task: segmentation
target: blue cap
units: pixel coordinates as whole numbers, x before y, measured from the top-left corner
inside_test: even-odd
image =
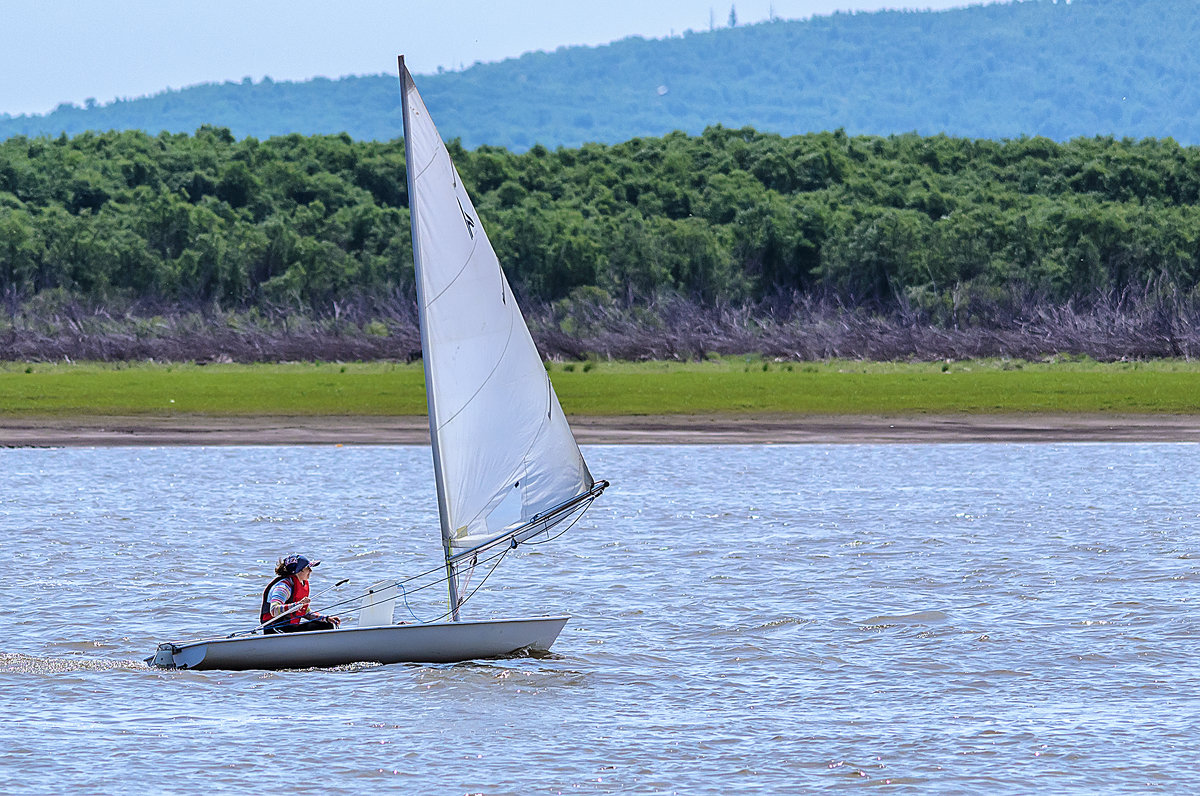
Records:
[[[293,575],[301,571],[307,567],[315,567],[319,565],[320,560],[310,560],[298,554],[294,554],[285,558],[283,562],[288,573]]]

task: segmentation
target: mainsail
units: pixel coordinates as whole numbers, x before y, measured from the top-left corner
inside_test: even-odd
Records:
[[[595,485],[571,432],[537,350],[477,213],[401,57],[399,62],[414,256],[429,416],[443,540],[449,570],[452,608],[457,609],[456,573],[453,564],[464,553],[528,527],[545,530],[547,513],[586,495]]]

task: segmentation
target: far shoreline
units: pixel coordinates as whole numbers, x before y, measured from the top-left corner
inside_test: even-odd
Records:
[[[789,414],[720,414],[632,416],[571,416],[570,423],[579,444],[790,444],[1119,442],[1200,442],[1200,415],[1028,413],[1020,414],[793,415]],[[429,445],[428,420],[423,416],[172,416],[142,416],[0,417],[0,447],[219,446],[242,445]]]

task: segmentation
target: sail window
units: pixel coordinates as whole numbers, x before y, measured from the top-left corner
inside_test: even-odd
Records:
[[[497,532],[515,524],[521,523],[524,519],[522,515],[524,507],[523,493],[520,487],[520,481],[515,481],[501,502],[487,515],[486,524],[489,531]]]

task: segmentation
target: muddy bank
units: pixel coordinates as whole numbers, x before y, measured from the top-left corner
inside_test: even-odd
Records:
[[[1200,416],[1039,414],[1035,415],[940,415],[876,416],[714,415],[610,417],[573,417],[571,423],[580,444],[725,444],[816,443],[1013,442],[1200,441]],[[145,417],[0,418],[0,446],[213,445],[372,444],[428,444],[429,437],[426,417],[219,417]]]

